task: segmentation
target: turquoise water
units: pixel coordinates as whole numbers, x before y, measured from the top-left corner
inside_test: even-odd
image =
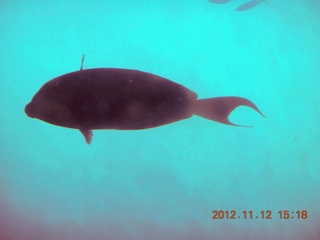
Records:
[[[24,240],[39,239],[199,239],[230,240],[235,239],[320,240],[320,172],[319,143],[320,31],[319,0],[269,0],[241,13],[234,10],[247,1],[235,0],[225,4],[216,4],[205,0],[173,1],[164,0],[160,1],[19,1],[0,2],[0,99],[1,103],[0,170],[0,239]],[[96,130],[91,145],[86,144],[80,131],[56,126],[25,116],[24,107],[45,82],[62,74],[79,70],[82,54],[86,55],[84,68],[108,67],[138,69],[170,79],[196,92],[200,98],[223,96],[240,96],[252,100],[266,116],[265,119],[249,108],[240,107],[231,114],[230,120],[239,124],[251,125],[255,128],[240,128],[223,125],[197,116],[161,127],[137,131]],[[236,211],[235,219],[212,219],[214,210]],[[280,219],[279,211],[289,210],[290,219]],[[269,209],[272,213],[272,219],[262,219],[262,210],[266,218]],[[247,220],[242,213],[247,210]],[[249,219],[251,209],[254,219]]]

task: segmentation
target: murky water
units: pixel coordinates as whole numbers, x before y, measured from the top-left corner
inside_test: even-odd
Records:
[[[2,1],[0,5],[0,77],[1,125],[0,148],[0,238],[16,240],[91,239],[197,239],[202,240],[265,239],[316,240],[320,238],[320,186],[319,129],[320,45],[319,15],[320,5],[317,1],[289,0],[274,0],[248,5],[243,12],[235,9],[249,1],[236,0],[218,4],[213,1],[144,1]],[[230,115],[229,120],[238,124],[254,126],[253,128],[240,128],[225,125],[196,116],[164,126],[136,131],[96,130],[91,144],[87,145],[80,131],[56,126],[28,117],[23,109],[44,83],[60,75],[79,70],[83,53],[86,57],[83,68],[119,68],[134,69],[159,75],[180,84],[197,93],[199,99],[223,96],[239,96],[252,100],[267,118],[262,117],[252,109],[239,107]]]

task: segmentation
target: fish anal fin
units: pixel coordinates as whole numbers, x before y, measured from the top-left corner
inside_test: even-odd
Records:
[[[89,143],[90,145],[93,135],[92,130],[90,129],[79,129],[80,131],[83,135],[88,145]]]

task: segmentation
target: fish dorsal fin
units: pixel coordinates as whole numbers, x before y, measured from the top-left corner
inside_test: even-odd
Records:
[[[89,143],[90,145],[93,135],[92,130],[90,129],[79,129],[80,131],[83,135],[88,145]]]
[[[84,60],[85,55],[83,53],[82,58],[81,64],[80,71],[83,70],[83,66]]]

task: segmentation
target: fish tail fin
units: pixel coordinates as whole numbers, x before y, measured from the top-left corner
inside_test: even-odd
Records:
[[[255,110],[259,113],[264,117],[266,117],[262,113],[257,107],[256,105],[247,99],[239,97],[229,96],[231,97],[221,97],[205,99],[201,99],[196,101],[193,111],[194,114],[214,121],[229,125],[245,127],[252,127],[250,126],[243,126],[232,123],[228,120],[228,117],[232,111],[236,108],[240,106],[246,106],[251,108]]]

